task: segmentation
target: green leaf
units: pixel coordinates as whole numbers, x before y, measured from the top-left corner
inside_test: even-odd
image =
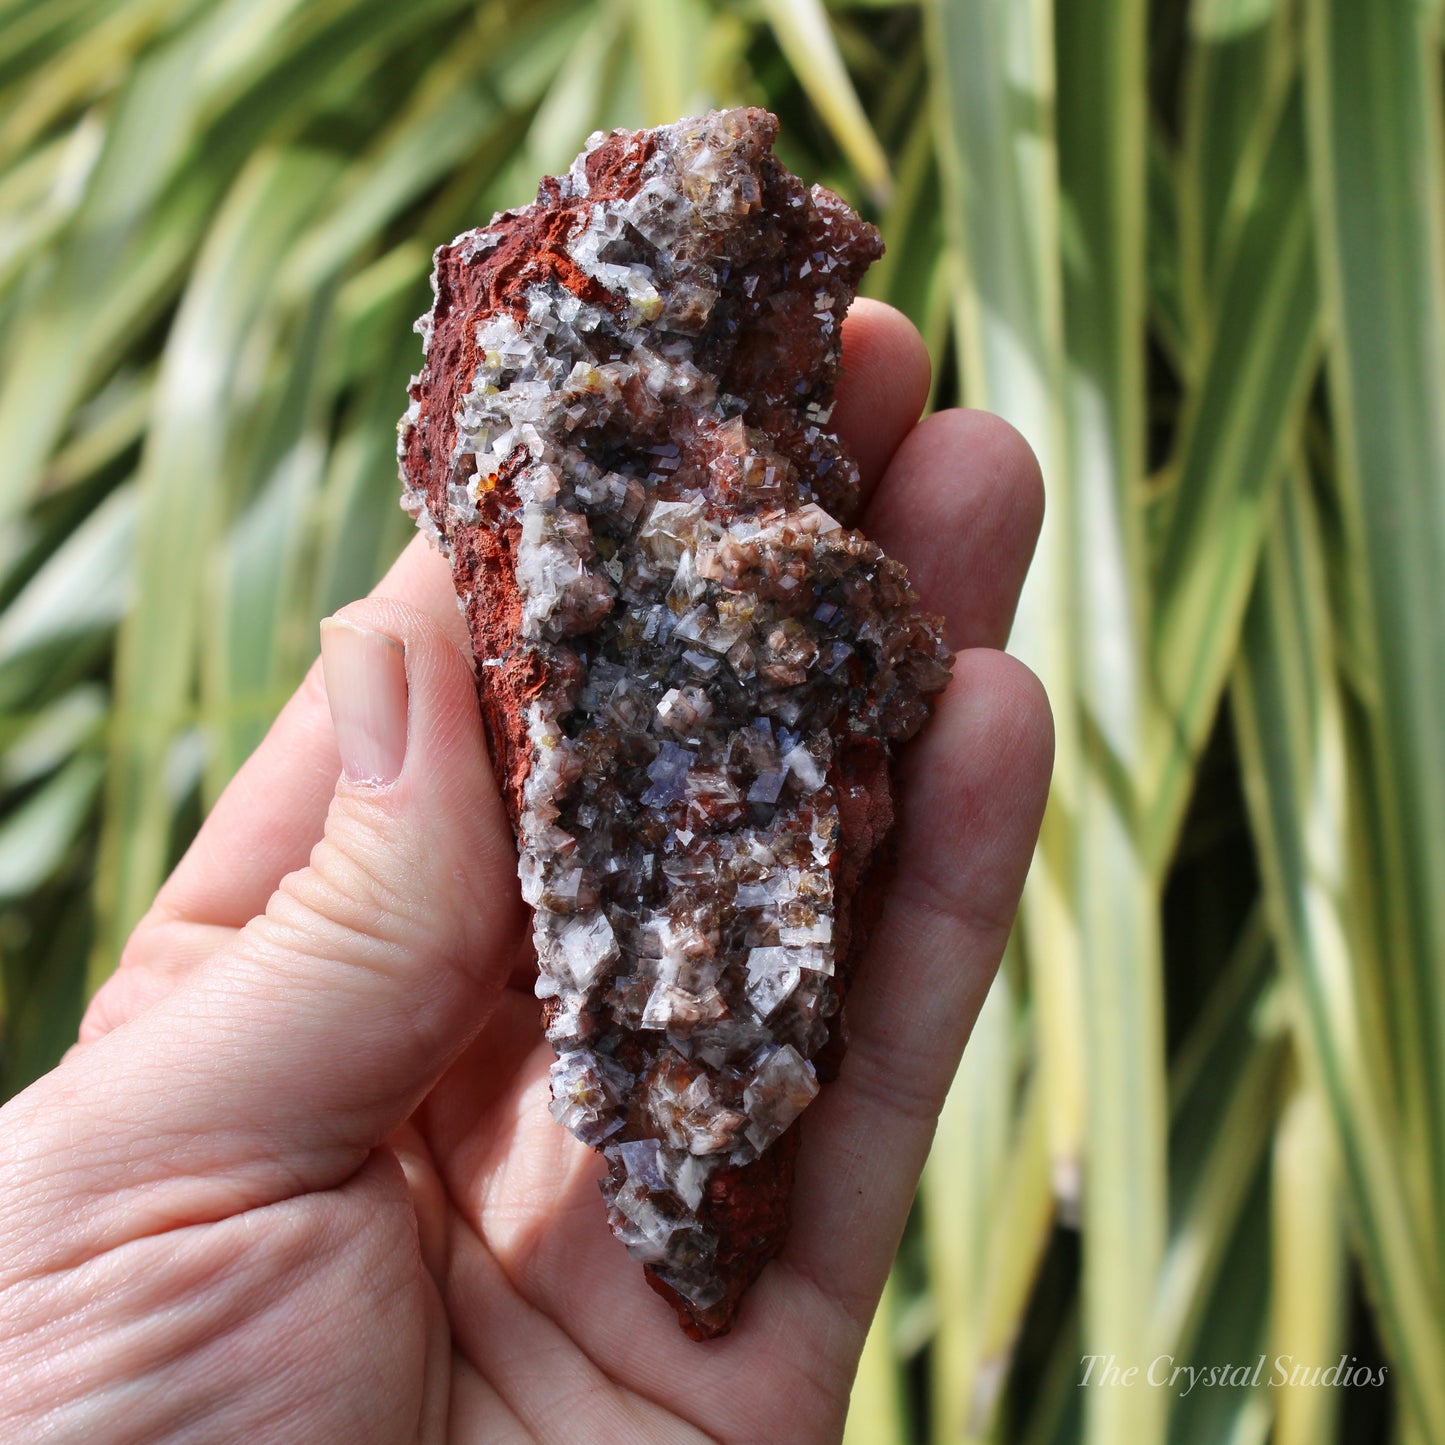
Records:
[[[323,199],[338,170],[335,159],[300,150],[258,155],[232,192],[207,241],[170,336],[154,399],[154,419],[141,465],[134,603],[122,627],[117,672],[116,711],[99,891],[102,918],[92,982],[108,974],[125,936],[148,904],[169,866],[174,803],[163,781],[172,742],[193,720],[196,658],[202,606],[218,533],[225,520],[223,479],[246,409],[249,375],[241,368],[286,249]]]
[[[0,910],[0,930],[6,935],[7,945],[0,957],[0,1095],[9,1097],[51,1068],[75,1041],[84,1008],[84,963],[93,922],[84,888],[45,886],[27,904]]]
[[[104,137],[104,127],[94,115],[86,117],[67,134],[22,157],[0,177],[0,292],[9,287],[20,273],[53,246],[80,203],[91,170],[97,160]]]
[[[843,1445],[906,1445],[911,1438],[894,1346],[898,1286],[890,1276],[869,1330],[853,1386],[843,1438]]]
[[[1445,875],[1445,640],[1434,603],[1445,568],[1445,326],[1445,146],[1442,141],[1439,53],[1425,16],[1412,0],[1382,0],[1363,7],[1346,0],[1312,0],[1309,9],[1310,168],[1318,205],[1318,243],[1330,322],[1328,370],[1340,493],[1348,524],[1358,541],[1360,634],[1370,648],[1379,695],[1369,700],[1372,782],[1379,808],[1378,858],[1388,928],[1392,1040],[1406,1084],[1406,1125],[1429,1180],[1430,1216],[1424,1234],[1431,1279],[1441,1289],[1445,1232]],[[1445,1436],[1445,1413],[1420,1412]]]
[[[641,61],[640,74],[643,92],[643,124],[654,127],[705,111],[713,102],[699,69],[706,56],[706,39],[709,26],[708,7],[699,0],[630,0],[632,42]]]
[[[1025,1323],[1030,1296],[1056,1221],[1053,1181],[1050,1176],[1047,1097],[1037,1073],[1029,1081],[1017,1109],[1008,1159],[998,1172],[989,1224],[991,1235],[979,1299],[974,1309],[976,1354],[966,1420],[971,1435],[986,1436],[994,1432],[1005,1401],[1005,1390],[1017,1343]]]
[[[929,1282],[939,1326],[931,1350],[937,1384],[933,1404],[933,1436],[939,1440],[963,1439],[971,1426],[982,1353],[979,1308],[991,1263],[997,1213],[1002,1202],[1000,1186],[1009,1151],[1016,1066],[1014,1042],[1014,1005],[1005,975],[1001,972],[986,998],[938,1124],[937,1147],[928,1164],[922,1186],[924,1230]]]
[[[1190,9],[1191,28],[1198,40],[1217,42],[1233,40],[1244,34],[1263,28],[1280,8],[1279,0],[1195,0]]]
[[[1292,990],[1299,1045],[1313,1083],[1327,1102],[1376,1309],[1407,1402],[1427,1437],[1445,1431],[1445,1381],[1437,1369],[1445,1351],[1438,1292],[1432,1290],[1423,1223],[1414,1218],[1401,1173],[1395,1127],[1387,1110],[1385,1043],[1373,1029],[1354,970],[1361,925],[1352,910],[1347,841],[1357,824],[1349,809],[1343,710],[1334,671],[1321,542],[1304,475],[1298,469],[1282,499],[1280,522],[1270,535],[1256,593],[1250,604],[1232,698],[1250,813],[1264,877],[1271,924]]]
[[[1155,130],[1151,134],[1148,159],[1147,196],[1148,295],[1151,324],[1161,345],[1176,370],[1182,374],[1189,370],[1184,298],[1182,292],[1178,168],[1172,146]]]
[[[1267,1368],[1260,1363],[1267,1342],[1270,1224],[1266,1172],[1259,1169],[1211,1282],[1213,1286],[1204,1302],[1193,1348],[1171,1359],[1168,1354],[1150,1362],[1156,1381],[1164,1370],[1232,1366],[1230,1372],[1212,1386],[1197,1375],[1192,1390],[1186,1373],[1172,1386],[1148,1386],[1170,1394],[1173,1404],[1169,1434],[1170,1445],[1265,1445],[1270,1437],[1272,1395]]]
[[[0,679],[17,660],[38,651],[71,647],[86,634],[113,627],[120,619],[130,592],[130,557],[136,525],[137,500],[134,486],[124,485],[115,489],[80,525],[64,539],[0,615]]]
[[[921,327],[926,323],[940,274],[947,266],[938,201],[938,177],[930,116],[923,110],[910,129],[890,202],[879,223],[887,248],[883,257],[870,268],[864,279],[863,294],[890,302]]]
[[[854,87],[821,0],[763,0],[763,8],[783,50],[809,97],[875,203],[886,205],[892,184],[888,160]]]
[[[0,478],[0,522],[13,518],[35,490],[44,462],[63,431],[72,406],[112,363],[116,337],[151,307],[158,279],[171,275],[180,256],[162,245],[158,230],[182,219],[174,205],[156,208],[164,187],[183,155],[194,101],[194,78],[201,52],[197,35],[190,34],[151,54],[132,71],[107,128],[102,152],[88,176],[84,196],[43,289],[25,313],[0,358],[0,434],[7,438],[8,463]]]
[[[1247,926],[1171,1076],[1173,1103],[1170,1139],[1172,1204],[1170,1236],[1159,1283],[1157,1305],[1160,1346],[1179,1360],[1201,1360],[1196,1340],[1202,1317],[1215,1293],[1229,1284],[1220,1274],[1232,1240],[1268,1158],[1286,1049],[1272,979],[1267,933],[1256,917]]]
[[[373,247],[382,231],[434,184],[492,138],[499,112],[494,103],[473,82],[482,56],[476,43],[440,60],[420,80],[415,103],[402,112],[350,166],[335,188],[336,199],[298,242],[279,284],[288,297],[304,298]]]
[[[1157,568],[1159,594],[1153,617],[1153,666],[1160,711],[1150,749],[1148,851],[1160,868],[1171,854],[1232,659],[1262,540],[1273,514],[1290,440],[1297,433],[1319,354],[1319,302],[1305,174],[1302,117],[1297,98],[1280,119],[1249,213],[1219,268],[1218,294],[1210,300],[1196,387],[1190,393],[1182,424],[1173,501]]]
[[[1242,225],[1271,200],[1261,174],[1278,145],[1282,111],[1299,100],[1293,93],[1298,66],[1298,27],[1287,6],[1273,5],[1270,20],[1239,29],[1201,30],[1198,42],[1189,48],[1185,70],[1181,175],[1182,253],[1186,306],[1194,307],[1196,340],[1207,344],[1209,329],[1218,311],[1220,261]]]
[[[1072,706],[1075,673],[1068,438],[1062,400],[1065,368],[1056,150],[1052,131],[1053,59],[1050,7],[1041,3],[1007,5],[990,0],[956,4],[932,0],[924,12],[945,232],[953,264],[954,332],[966,404],[996,411],[1020,430],[1039,459],[1050,498],[1034,561],[1015,619],[1011,647],[1036,671],[1055,700],[1055,780],[1022,906],[1039,1033],[1038,1055],[1048,1104],[1051,1168],[1066,1211],[1077,1210],[1086,1099],[1079,1020],[1083,1011],[1081,947],[1075,905],[1076,813],[1080,776],[1078,719]]]
[[[511,106],[534,111],[522,139],[508,148],[503,166],[483,197],[499,208],[529,203],[535,196],[539,177],[565,170],[592,129],[629,124],[629,117],[611,113],[604,101],[619,61],[625,14],[620,6],[592,10],[579,6],[568,22],[539,33],[518,57],[521,62],[508,77]]]
[[[105,771],[104,758],[98,753],[78,755],[0,824],[0,902],[26,896],[51,878],[74,846],[98,794]]]
[[[104,689],[96,683],[79,684],[19,723],[13,740],[7,737],[0,760],[0,784],[9,789],[35,782],[61,768],[72,756],[83,748],[99,742],[108,702]]]
[[[1083,1300],[1084,1349],[1143,1364],[1156,1354],[1154,1303],[1166,1232],[1166,1142],[1163,1015],[1158,902],[1145,843],[1137,781],[1126,760],[1139,756],[1152,706],[1144,642],[1149,590],[1143,543],[1145,276],[1145,5],[1079,0],[1057,10],[1059,70],[1059,170],[1065,209],[1063,246],[1073,610],[1072,626],[1083,770],[1077,798],[1078,866],[1074,890],[1082,941],[1088,1095]],[[1160,1431],[1170,1397],[1148,1388],[1090,1391],[1084,1401],[1089,1439],[1152,1439]]]
[[[354,327],[375,325],[386,344],[374,352],[369,376],[358,379],[358,393],[330,453],[321,504],[326,523],[317,539],[313,589],[306,615],[312,621],[367,593],[389,565],[414,527],[399,506],[395,428],[377,422],[400,414],[405,404],[407,379],[419,360],[421,347],[407,325],[419,306],[409,299],[411,283],[424,273],[425,255],[405,247],[357,277],[338,300],[339,331],[345,334],[347,312]],[[375,323],[360,320],[361,311],[376,307]]]
[[[235,517],[220,548],[214,576],[203,583],[207,597],[202,631],[201,720],[209,744],[205,790],[207,802],[213,801],[262,738],[313,655],[314,634],[301,605],[311,592],[305,570],[311,554],[308,520],[313,517],[325,461],[324,415],[320,409],[319,354],[323,347],[330,297],[323,292],[290,324],[279,324],[263,342],[256,364],[268,374],[269,385],[247,429],[262,443],[257,447],[236,446],[228,508]]]
[[[1271,1361],[1288,1360],[1284,1381],[1276,1392],[1276,1445],[1308,1445],[1337,1438],[1341,1391],[1320,1388],[1294,1377],[1294,1367],[1316,1361],[1336,1361],[1346,1349],[1345,1223],[1339,1203],[1339,1172],[1328,1115],[1320,1094],[1296,1081],[1277,1129],[1273,1159],[1271,1269]]]

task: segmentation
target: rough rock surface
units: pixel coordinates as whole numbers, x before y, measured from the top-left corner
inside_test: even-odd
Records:
[[[532,908],[556,1119],[607,1159],[603,1188],[611,1226],[696,1338],[725,1332],[744,1292],[785,1236],[799,1117],[842,1051],[841,999],[871,916],[893,818],[891,751],[921,727],[950,667],[938,620],[920,613],[903,568],[848,525],[858,507],[858,470],[829,427],[843,319],[863,271],[882,249],[876,233],[826,189],[805,187],[770,154],[777,121],[762,110],[735,110],[646,132],[596,135],[565,177],[544,179],[536,202],[438,249],[433,312],[419,323],[427,353],[399,431],[406,506],[449,556],[476,652],[484,717],[519,844],[522,891]]]

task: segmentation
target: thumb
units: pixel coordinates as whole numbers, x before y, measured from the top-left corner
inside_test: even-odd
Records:
[[[264,911],[159,1004],[74,1054],[31,1093],[27,1152],[52,1136],[67,1169],[84,1171],[81,1212],[102,1197],[138,1225],[127,1199],[153,1217],[213,1218],[342,1181],[409,1115],[490,1014],[517,950],[523,920],[511,835],[485,752],[471,666],[426,615],[391,599],[358,603],[322,625],[323,670],[343,767],[322,837],[305,868],[284,878]]]

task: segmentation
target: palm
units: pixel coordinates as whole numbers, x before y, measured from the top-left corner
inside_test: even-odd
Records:
[[[550,1051],[544,1043],[499,1061],[493,1052],[535,1017],[534,1001],[519,994],[438,1089],[422,1113],[420,1136],[434,1147],[438,1187],[446,1196],[444,1299],[456,1348],[452,1419],[462,1439],[504,1439],[507,1419],[520,1417],[533,1435],[566,1439],[569,1432],[555,1414],[557,1399],[586,1402],[589,1437],[603,1439],[684,1439],[695,1430],[710,1438],[828,1438],[841,1422],[864,1320],[791,1271],[787,1255],[766,1272],[746,1303],[744,1320],[730,1338],[699,1347],[682,1336],[670,1309],[643,1285],[641,1272],[611,1238],[602,1213],[597,1157],[552,1123],[545,1106]],[[547,1361],[543,1371],[518,1369],[519,1351]],[[490,1102],[481,1117],[475,1113],[479,1095]]]
[[[166,1299],[214,1301],[216,1275],[240,1259],[259,1283],[221,1330],[235,1360],[284,1363],[281,1392],[237,1401],[235,1434],[289,1439],[304,1420],[312,1438],[394,1438],[404,1431],[469,1439],[829,1438],[839,1428],[863,1338],[892,1257],[950,1077],[1001,952],[1036,831],[1048,774],[1049,724],[1036,683],[1000,653],[1039,521],[1040,491],[1026,447],[993,419],[953,412],[913,428],[927,385],[918,337],[885,307],[861,308],[845,333],[849,369],[837,411],[872,494],[863,526],[910,567],[925,604],[946,615],[959,663],[932,727],[904,759],[898,875],[848,999],[853,1038],[840,1076],[806,1112],[789,1242],[748,1295],[732,1335],[695,1345],[609,1234],[596,1184],[599,1160],[552,1122],[545,1107],[549,1053],[539,1034],[508,834],[481,750],[469,670],[443,638],[430,644],[459,711],[444,729],[462,774],[444,780],[479,800],[458,829],[424,854],[434,890],[403,934],[421,973],[361,980],[379,993],[360,1017],[345,1006],[356,972],[329,964],[328,939],[310,936],[296,895],[334,886],[325,825],[339,767],[325,698],[313,675],[223,798],[90,1013],[64,1090],[139,1073],[116,1026],[134,1021],[176,1044],[200,1008],[219,1010],[226,1029],[260,1040],[261,1055],[222,1051],[229,1075],[198,1069],[191,1089],[167,1098],[157,1128],[112,1143],[125,1184],[149,1170],[151,1195],[80,1232],[86,1247],[118,1258],[125,1240],[157,1254],[141,1270]],[[466,643],[443,562],[415,543],[378,590],[434,620],[409,623]],[[276,1004],[269,965],[279,933],[292,951],[299,947],[329,972],[318,998]],[[206,1336],[179,1344],[177,1369],[190,1387],[208,1378]],[[155,1213],[194,1239],[197,1259],[179,1269]],[[343,961],[358,939],[355,926],[335,941]],[[104,1118],[85,1126],[109,1140]]]

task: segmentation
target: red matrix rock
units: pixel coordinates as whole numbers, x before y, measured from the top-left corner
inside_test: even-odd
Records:
[[[893,819],[892,750],[921,727],[950,665],[938,620],[921,614],[902,568],[848,526],[858,508],[858,470],[828,425],[838,370],[841,322],[863,271],[881,249],[876,233],[825,189],[806,189],[770,155],[776,120],[754,110],[717,113],[650,132],[595,136],[566,176],[543,180],[537,202],[437,251],[434,311],[420,323],[428,353],[399,432],[406,505],[448,554],[473,641],[488,737],[517,836],[523,894],[532,906],[547,1034],[557,1052],[551,1112],[608,1161],[603,1188],[611,1226],[698,1339],[727,1331],[745,1290],[785,1239],[799,1116],[842,1053],[842,997],[874,912]]]

